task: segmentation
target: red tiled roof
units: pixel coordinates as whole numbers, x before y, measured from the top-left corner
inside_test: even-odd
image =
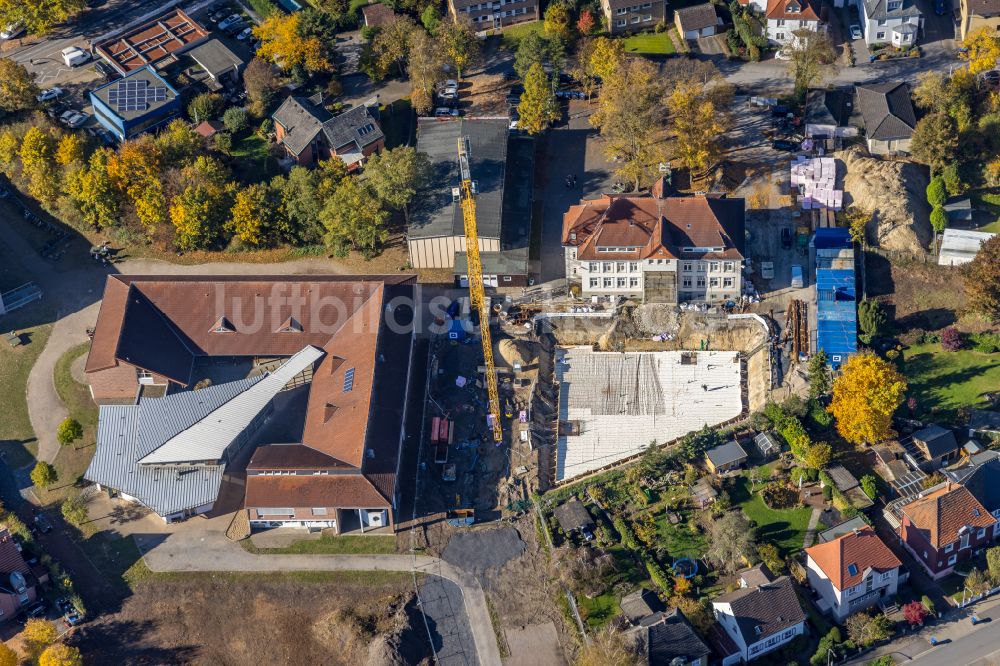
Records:
[[[806,553],[831,581],[838,590],[845,590],[858,584],[863,579],[865,571],[869,569],[879,572],[884,572],[900,566],[900,561],[871,528],[866,528],[856,532],[851,532],[829,542],[818,544],[806,549]]]
[[[11,533],[5,527],[0,530],[0,574],[9,574],[16,571],[25,574],[29,574],[30,570],[21,553],[18,549]]]
[[[331,475],[287,476],[256,475],[247,477],[245,506],[249,508],[260,507],[288,507],[297,508],[320,507],[355,508],[377,508],[390,506],[389,500],[381,495],[367,478],[358,474],[329,474]]]
[[[807,0],[769,0],[767,7],[766,16],[767,19],[784,19],[810,21],[818,21],[819,17]]]
[[[915,528],[921,531],[934,548],[940,548],[957,540],[962,527],[985,528],[994,525],[997,521],[966,488],[949,482],[946,486],[901,507],[902,513],[907,516]]]

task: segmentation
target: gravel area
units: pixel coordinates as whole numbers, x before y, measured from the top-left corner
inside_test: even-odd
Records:
[[[442,559],[466,570],[481,575],[491,569],[500,567],[510,560],[521,555],[525,549],[525,545],[516,529],[508,527],[499,529],[464,532],[457,534],[451,538],[442,555]]]

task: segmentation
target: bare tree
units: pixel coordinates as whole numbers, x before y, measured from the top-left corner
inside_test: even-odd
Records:
[[[709,526],[709,546],[706,556],[725,571],[732,573],[748,565],[755,554],[755,541],[754,532],[749,521],[742,512],[737,510],[728,512]]]

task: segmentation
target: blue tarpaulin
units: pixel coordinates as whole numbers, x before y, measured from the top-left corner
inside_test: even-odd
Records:
[[[841,269],[817,269],[816,274],[817,302],[817,348],[824,350],[832,367],[836,369],[846,360],[848,356],[857,352],[857,322],[855,274],[853,270]],[[821,229],[817,231],[816,246],[820,246],[820,231],[839,231],[839,229]],[[828,234],[825,241],[834,239]],[[838,247],[835,245],[828,245],[825,247]]]

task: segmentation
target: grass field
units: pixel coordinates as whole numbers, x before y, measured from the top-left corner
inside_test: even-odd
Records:
[[[600,628],[604,624],[619,614],[620,610],[618,597],[610,591],[593,598],[589,598],[582,594],[575,597],[581,617],[589,628],[594,629]]]
[[[34,456],[27,447],[34,444],[34,434],[28,414],[26,395],[27,378],[32,367],[45,346],[52,329],[51,324],[22,328],[18,327],[21,317],[41,306],[33,305],[26,310],[5,317],[4,333],[14,330],[21,334],[22,344],[12,348],[4,336],[0,343],[0,394],[4,397],[3,416],[0,420],[0,447],[13,467],[18,467],[30,464]]]
[[[353,535],[331,536],[323,535],[317,540],[303,540],[295,542],[284,548],[257,548],[250,539],[245,539],[239,542],[248,552],[265,555],[298,554],[388,554],[395,553],[395,537],[389,536],[359,536]]]
[[[742,477],[737,477],[730,493],[733,502],[739,504],[744,512],[757,526],[757,542],[762,543],[772,543],[778,547],[785,556],[795,553],[802,549],[804,538],[812,511],[808,508],[799,508],[779,510],[773,510],[766,506],[758,494],[751,494],[748,481]]]
[[[945,353],[937,342],[913,346],[903,352],[904,361],[900,366],[909,383],[909,394],[917,399],[919,413],[932,414],[954,418],[958,409],[965,407],[984,407],[988,404],[983,394],[1000,388],[1000,353],[986,354],[965,350]]]
[[[505,28],[502,32],[502,42],[504,47],[515,52],[521,39],[532,33],[542,34],[544,25],[542,21],[536,21],[521,24]]]
[[[1000,233],[1000,193],[983,192],[983,193],[972,195],[974,208],[985,211],[994,218],[993,222],[982,226],[977,229],[978,231],[992,233]]]
[[[658,531],[661,537],[661,544],[665,547],[672,558],[689,557],[697,560],[704,555],[706,548],[706,542],[705,535],[699,531],[693,533],[689,526],[689,521],[693,520],[692,511],[678,511],[685,518],[676,525],[671,524],[667,518],[667,512],[660,513],[657,518]]]
[[[624,39],[624,43],[625,51],[631,53],[658,55],[662,55],[674,53],[675,49],[673,43],[666,32],[660,33],[643,33],[631,36]]]
[[[234,174],[244,182],[251,183],[266,181],[279,173],[279,168],[276,160],[269,155],[269,145],[267,140],[255,134],[249,134],[241,139],[234,140],[231,154],[235,161],[234,168]]]

